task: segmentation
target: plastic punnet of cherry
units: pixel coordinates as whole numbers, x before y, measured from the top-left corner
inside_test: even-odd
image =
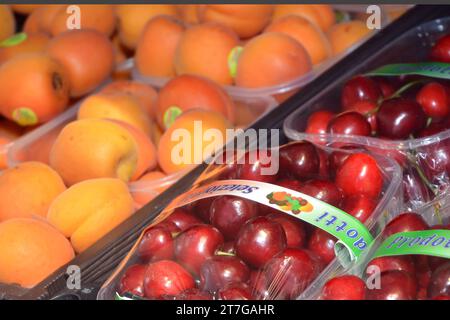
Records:
[[[283,299],[297,299],[305,289],[326,274],[340,269],[340,262],[335,258],[338,241],[344,243],[346,253],[355,254],[354,259],[367,248],[386,220],[385,212],[396,212],[403,199],[400,192],[401,172],[396,162],[381,156],[355,150],[341,150],[315,145],[305,140],[281,146],[276,152],[278,164],[278,170],[271,174],[263,174],[264,170],[274,164],[263,160],[275,150],[254,150],[235,156],[232,163],[210,166],[201,182],[190,191],[174,200],[142,234],[132,250],[99,292],[99,299],[165,299],[188,300],[218,299],[223,300]]]
[[[443,198],[439,198],[413,212],[404,212],[389,222],[383,231],[373,243],[371,248],[360,261],[348,272],[337,276],[325,281],[320,291],[315,293],[317,298],[325,300],[450,300],[450,294],[450,199],[448,195]]]
[[[340,147],[356,144],[374,152],[378,152],[397,160],[404,169],[403,183],[405,200],[415,207],[422,205],[447,188],[450,183],[450,75],[450,34],[441,36],[428,51],[427,56],[421,63],[385,65],[368,73],[356,75],[346,81],[341,88],[339,98],[339,108],[325,105],[308,115],[300,113],[296,118],[307,117],[307,122],[301,129],[305,134],[290,134],[288,128],[287,135],[292,138],[299,138]],[[294,127],[292,118],[284,125]]]

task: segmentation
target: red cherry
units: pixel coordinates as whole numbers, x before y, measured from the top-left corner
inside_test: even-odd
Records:
[[[119,283],[118,293],[122,295],[127,292],[137,296],[144,296],[144,277],[146,270],[146,265],[136,264],[129,267],[122,277]]]
[[[304,246],[306,241],[306,232],[303,223],[298,219],[294,218],[282,213],[275,213],[267,216],[267,218],[280,224],[282,227],[285,233],[287,241],[287,247],[296,248],[300,248]]]
[[[166,228],[158,225],[148,229],[144,234],[142,239],[137,250],[138,255],[143,261],[147,262],[151,262],[159,260],[169,260],[173,258],[174,252],[173,240],[171,232]]]
[[[301,142],[290,144],[280,148],[279,157],[279,162],[280,168],[284,173],[285,176],[292,176],[299,179],[311,178],[318,174],[320,166],[320,158],[316,148],[312,143],[305,141],[301,141]]]
[[[376,124],[376,115],[375,111],[377,108],[377,104],[374,102],[369,100],[365,100],[363,101],[359,101],[350,107],[348,111],[352,111],[357,112],[364,116],[369,124],[370,124],[371,130],[372,132],[376,132],[377,127]]]
[[[445,263],[447,264],[442,265],[433,272],[430,283],[428,289],[428,297],[432,297],[440,295],[450,295],[450,262]]]
[[[389,79],[383,78],[376,78],[375,81],[380,89],[384,98],[388,98],[392,96],[395,93],[396,87]]]
[[[445,35],[438,40],[432,48],[431,51],[430,55],[432,60],[441,62],[450,63],[450,35]]]
[[[318,176],[324,179],[326,179],[330,177],[329,169],[329,165],[328,154],[324,150],[317,148],[318,154],[319,154],[320,162],[319,170],[319,174]]]
[[[441,295],[437,296],[431,299],[434,300],[450,300],[450,296],[448,295]]]
[[[301,249],[287,248],[269,260],[262,272],[266,275],[262,278],[266,280],[265,287],[271,299],[294,299],[313,281],[320,271],[317,267],[316,261],[311,257],[311,253]]]
[[[372,266],[377,266],[380,273],[387,271],[403,271],[411,275],[415,275],[416,270],[413,258],[410,256],[387,256],[385,257],[381,257],[373,259],[368,265],[368,268]]]
[[[338,169],[336,173],[336,178],[335,180],[336,186],[342,190],[345,196],[351,196],[357,194],[365,195],[373,199],[377,199],[381,194],[383,183],[383,177],[380,169],[375,159],[369,155],[362,153],[356,153],[351,155],[350,155]]]
[[[214,255],[216,251],[224,242],[222,234],[215,228],[209,225],[196,225],[179,234],[175,240],[175,257],[179,263],[180,263],[190,271],[196,274],[198,274],[202,265],[206,259]]]
[[[312,233],[308,243],[308,249],[321,259],[325,264],[329,264],[335,257],[335,253],[334,249],[337,239],[330,234],[316,227]]]
[[[240,259],[234,256],[213,256],[205,261],[202,266],[200,272],[200,289],[205,291],[214,292],[233,283],[243,282],[244,283],[248,281],[250,276],[250,271],[246,264]]]
[[[343,199],[343,195],[341,190],[332,182],[328,180],[322,179],[318,179],[314,180],[311,180],[307,182],[301,187],[300,191],[303,193],[325,202],[329,204],[334,206],[339,207]]]
[[[448,125],[444,123],[438,122],[434,122],[436,123],[432,123],[427,127],[423,129],[417,134],[417,138],[419,138],[428,137],[439,133],[447,129],[448,129]]]
[[[217,298],[220,300],[254,300],[253,296],[252,296],[250,288],[245,284],[243,283],[233,283],[235,284],[231,284],[217,292]]]
[[[383,232],[383,237],[386,238],[393,234],[403,232],[424,230],[428,229],[428,225],[421,216],[415,213],[411,213],[407,212],[399,215],[388,223],[385,228]]]
[[[402,180],[404,200],[405,203],[421,204],[429,202],[432,198],[431,192],[428,188],[422,181],[420,177],[416,171],[410,170],[405,170],[403,174],[403,180]]]
[[[215,199],[212,204],[210,210],[210,218],[211,224],[219,230],[227,240],[234,240],[242,225],[252,218],[258,216],[258,207],[256,203],[239,197],[231,196],[220,196]]]
[[[340,166],[341,167],[344,162],[351,154],[350,152],[340,151],[341,150],[337,150],[332,152],[331,152],[328,157],[328,165],[330,173],[331,173],[333,177]],[[345,146],[340,146],[339,149],[351,151],[355,150],[359,150],[362,148],[361,147],[353,145],[343,145]]]
[[[365,296],[366,286],[364,281],[360,278],[356,276],[350,275],[346,275],[342,276],[333,278],[326,283],[323,288],[321,298],[324,300],[365,300]]]
[[[147,266],[144,279],[144,287],[145,297],[152,299],[152,298],[157,299],[164,295],[172,295],[176,296],[185,290],[196,287],[194,280],[188,271],[187,271],[180,265],[175,262],[167,260],[162,260],[151,263]]]
[[[445,139],[425,146],[417,150],[419,163],[423,169],[426,176],[432,182],[439,181],[443,175],[446,176],[450,173],[450,139]]]
[[[262,267],[272,257],[286,248],[287,242],[284,230],[280,224],[273,221],[266,217],[257,217],[247,222],[241,229],[238,235],[235,247],[237,255],[245,261],[245,262],[253,267],[258,268]]]
[[[185,290],[175,297],[175,300],[213,300],[213,296],[209,293],[208,292],[204,292],[197,288],[193,288]]]
[[[368,77],[362,76],[357,76],[347,81],[342,91],[341,102],[343,110],[347,110],[358,101],[371,100],[369,101],[377,102],[380,97],[382,97],[382,93],[376,82],[372,79]]]
[[[448,116],[450,112],[450,96],[447,88],[437,82],[430,82],[422,87],[420,91],[418,92],[416,100],[420,104],[424,111],[427,116],[435,118],[439,118]]]
[[[205,223],[210,223],[210,208],[212,203],[215,199],[214,197],[211,197],[207,198],[201,199],[192,204],[191,208],[191,212]]]
[[[274,172],[275,166],[272,162],[272,152],[269,150],[253,150],[246,153],[241,161],[245,162],[241,164],[240,163],[237,171],[237,175],[239,179],[260,181],[262,182],[273,183],[277,178],[277,172]]]
[[[371,126],[365,116],[358,112],[354,111],[347,111],[336,116],[330,121],[328,126],[327,131],[332,134],[354,135],[363,136],[369,136],[371,133]]]
[[[335,115],[333,112],[328,111],[324,110],[320,110],[313,113],[309,116],[306,127],[305,132],[309,134],[323,134],[327,133],[327,129],[328,125],[331,120]]]
[[[421,131],[426,125],[426,116],[420,105],[414,101],[401,98],[388,99],[382,103],[376,116],[377,124],[377,130],[379,135],[390,139],[407,139],[409,136]]]
[[[377,202],[363,194],[357,194],[345,198],[342,205],[342,210],[349,214],[353,216],[362,222],[365,222],[372,214],[377,205]]]
[[[198,219],[198,218],[191,214],[186,210],[181,208],[176,208],[164,221],[175,223],[174,224],[182,231],[183,231],[195,225],[202,224],[202,221]]]
[[[417,295],[417,284],[414,276],[402,271],[389,271],[381,273],[380,280],[380,288],[369,289],[366,291],[367,299],[370,300],[415,300]]]

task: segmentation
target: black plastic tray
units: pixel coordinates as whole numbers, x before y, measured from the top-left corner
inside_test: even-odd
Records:
[[[150,223],[173,198],[187,190],[207,166],[200,165],[164,192],[87,250],[79,255],[67,265],[62,267],[34,288],[26,290],[12,286],[0,286],[0,299],[63,299],[68,300],[95,299],[97,290],[127,253],[137,239],[144,227]],[[286,117],[313,97],[344,74],[353,74],[353,70],[365,61],[372,53],[410,29],[426,21],[445,16],[450,16],[450,6],[426,6],[413,8],[403,16],[378,33],[364,44],[312,82],[306,86],[298,93],[251,126],[256,129],[269,128],[282,129],[283,122]],[[68,265],[76,265],[80,267],[81,273],[81,290],[68,290],[66,284],[68,276],[66,272]],[[280,144],[288,140],[282,133]]]

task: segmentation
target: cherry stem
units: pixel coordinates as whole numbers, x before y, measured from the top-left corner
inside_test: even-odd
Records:
[[[408,83],[400,88],[385,100],[387,100],[400,97],[402,93],[403,93],[412,87],[418,84],[424,83],[430,80],[426,79],[421,79],[423,80],[418,80]]]
[[[235,254],[231,253],[218,250],[215,254],[221,256],[235,256]]]
[[[437,196],[437,189],[428,179],[425,175],[423,171],[420,167],[415,160],[414,156],[416,155],[409,153],[407,154],[407,158],[410,163],[414,168],[422,181],[433,194],[435,196]]]

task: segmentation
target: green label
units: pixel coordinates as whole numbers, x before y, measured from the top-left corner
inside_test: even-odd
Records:
[[[230,52],[228,56],[228,64],[229,72],[231,77],[234,78],[236,77],[238,61],[239,57],[243,50],[243,47],[239,46],[235,46]]]
[[[421,62],[423,63],[399,64],[392,64],[383,66],[368,73],[365,75],[372,76],[389,76],[412,75],[419,75],[428,77],[446,79],[450,79],[450,63],[432,62]]]
[[[335,249],[338,257],[344,265],[358,258],[361,254],[373,241],[373,237],[367,229],[364,224],[354,217],[335,207],[315,198],[299,192],[267,183],[247,180],[228,180],[213,182],[205,186],[200,187],[182,195],[177,198],[166,208],[165,213],[174,209],[205,198],[224,195],[231,195],[240,197],[266,205],[309,223],[321,229],[337,238],[338,242]],[[345,247],[348,250],[341,250]]]
[[[170,106],[166,111],[163,116],[163,122],[167,130],[174,122],[175,122],[176,118],[182,114],[182,110],[177,106]]]
[[[446,258],[450,260],[450,230],[426,230],[424,231],[417,231],[397,233],[387,238],[380,246],[375,253],[373,258],[386,256],[409,255],[426,255]]]
[[[0,43],[0,47],[11,47],[17,45],[21,43],[27,39],[27,34],[25,33],[18,33],[6,39]]]
[[[38,118],[34,111],[32,109],[23,107],[25,108],[19,108],[14,110],[12,114],[12,118],[14,119],[16,123],[22,126],[25,126],[34,125],[38,123]]]

